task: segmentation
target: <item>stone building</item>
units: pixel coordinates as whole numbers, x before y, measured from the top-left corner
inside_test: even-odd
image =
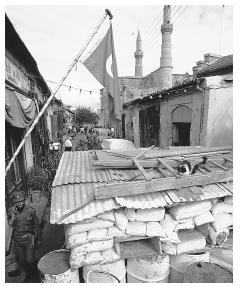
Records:
[[[160,67],[148,75],[142,77],[136,76],[121,77],[120,80],[122,90],[123,106],[123,114],[122,118],[123,128],[123,133],[125,138],[134,142],[137,147],[146,147],[154,145],[162,147],[173,146],[202,145],[207,146],[232,145],[232,128],[233,122],[232,117],[233,73],[233,59],[232,55],[221,57],[223,56],[208,53],[204,55],[204,59],[197,62],[193,69],[193,75],[186,74],[172,74],[171,40],[171,36],[173,29],[170,19],[171,7],[165,4],[164,11],[163,23],[161,27],[162,39],[162,43],[160,63]],[[137,43],[137,49],[139,45],[140,47],[138,34]],[[136,58],[136,64],[139,63]]]

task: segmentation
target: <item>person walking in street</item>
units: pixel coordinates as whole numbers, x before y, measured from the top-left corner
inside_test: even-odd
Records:
[[[65,148],[65,151],[72,151],[72,146],[71,137],[68,137],[64,144]]]
[[[25,204],[25,195],[23,191],[18,191],[13,194],[13,198],[14,206],[8,209],[8,222],[13,228],[13,240],[16,250],[17,258],[21,268],[26,272],[26,276],[25,280],[29,281],[36,272],[37,270],[37,265],[35,257],[35,249],[40,245],[42,240],[40,227],[37,215],[35,209]]]

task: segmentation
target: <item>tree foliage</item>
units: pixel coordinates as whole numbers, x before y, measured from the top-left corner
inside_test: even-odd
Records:
[[[85,107],[81,107],[79,106],[76,110],[76,122],[80,125],[84,123],[96,124],[97,123],[99,118],[97,114],[89,108]]]

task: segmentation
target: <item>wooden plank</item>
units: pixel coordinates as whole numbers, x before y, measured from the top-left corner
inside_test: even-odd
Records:
[[[202,154],[214,152],[218,151],[219,154],[222,151],[232,151],[232,146],[227,146],[225,147],[204,147],[196,148],[182,149],[176,150],[178,149],[166,150],[159,150],[155,152],[151,152],[153,153],[146,156],[145,154],[145,158],[162,158],[166,157],[182,155],[197,154],[201,153]]]
[[[176,178],[178,178],[182,176],[176,171],[162,159],[158,158],[157,157],[157,161],[161,164],[163,164]]]
[[[178,203],[181,202],[181,201],[178,196],[176,196],[175,192],[171,190],[165,191],[167,194],[171,199],[174,203]]]
[[[135,240],[129,241],[119,242],[115,241],[115,247],[116,251],[122,259],[131,258],[141,257],[150,256],[156,254],[161,254],[161,243],[159,238],[148,238],[146,239]]]
[[[226,161],[230,161],[229,162],[233,163],[233,160],[224,156],[225,157],[221,157]]]
[[[115,168],[120,169],[137,168],[137,166],[133,163],[132,158],[128,159],[118,158],[120,159],[114,159],[110,158],[109,160],[93,160],[91,164],[95,167],[102,168],[110,168],[114,169]],[[138,161],[143,168],[158,168],[159,166],[159,161],[156,159],[140,159],[142,160],[138,160]],[[164,161],[167,165],[175,169],[178,165],[179,167],[179,162],[175,160],[167,158],[165,158]],[[191,163],[198,163],[203,160],[201,159],[197,159],[199,160],[194,159],[196,160],[187,160]],[[221,162],[220,160],[216,160],[217,162]]]
[[[233,180],[233,171],[231,170],[229,171],[221,171],[204,174],[198,175],[192,175],[186,176],[179,178],[163,178],[155,180],[144,182],[146,181],[133,182],[129,182],[113,184],[108,184],[101,186],[99,186],[94,190],[96,199],[101,199],[112,198],[118,196],[125,196],[151,192],[157,192],[166,190],[177,189],[185,187],[210,184],[218,182],[224,182]]]
[[[146,172],[139,162],[136,158],[132,158],[132,160],[142,174],[147,181],[151,180],[151,178]]]
[[[163,177],[168,177],[168,174],[166,174],[166,171],[160,167],[157,167],[158,171],[162,174]]]
[[[126,236],[113,238],[115,239],[115,242],[122,242],[131,241],[135,240],[134,241],[143,239],[147,239],[150,238],[146,236],[132,235],[130,236]]]
[[[207,161],[222,169],[226,171],[229,169],[225,167],[209,159]]]

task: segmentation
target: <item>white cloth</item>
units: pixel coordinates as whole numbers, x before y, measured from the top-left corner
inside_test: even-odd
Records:
[[[72,144],[70,140],[68,138],[65,142],[65,147],[72,147]]]

